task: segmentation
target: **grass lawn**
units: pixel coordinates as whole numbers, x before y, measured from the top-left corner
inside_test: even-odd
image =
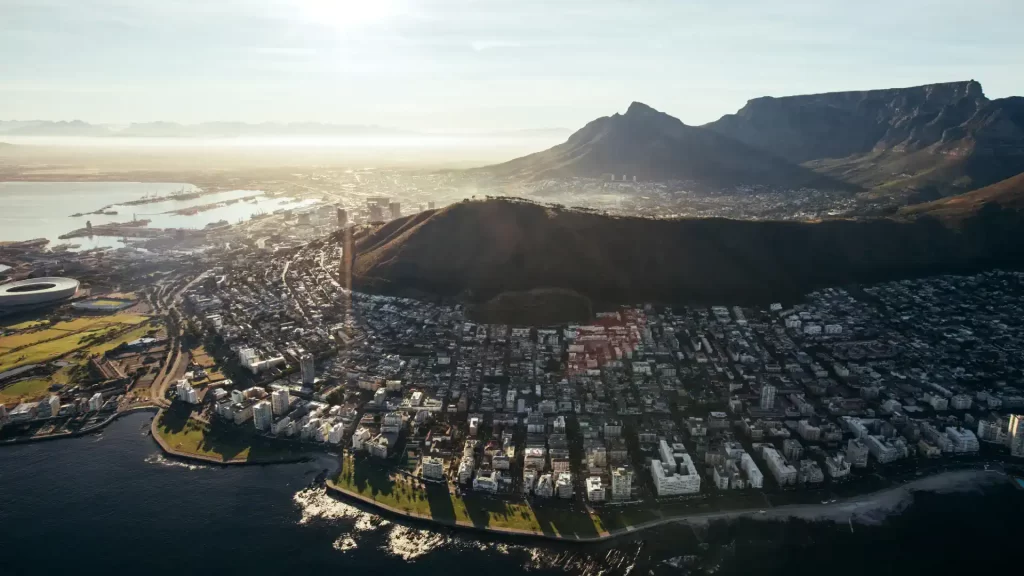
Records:
[[[29,329],[47,324],[47,321],[43,320],[31,320],[22,322],[8,326],[1,326],[4,328],[9,330],[18,331],[28,330]]]
[[[51,327],[54,329],[76,332],[95,329],[108,326],[123,325],[131,325],[140,324],[150,319],[148,316],[132,314],[115,314],[111,315],[87,317],[82,317],[69,321],[58,323]]]
[[[0,350],[0,372],[28,364],[46,362],[59,358],[77,350],[82,349],[89,354],[102,354],[116,347],[122,343],[141,338],[150,328],[146,323],[106,342],[90,345],[90,341],[106,337],[124,328],[120,322],[108,323],[78,323],[79,331],[71,332],[60,329],[50,329],[32,334],[51,333],[58,337],[46,341],[42,341],[15,351]],[[145,315],[136,318],[148,319]],[[135,324],[134,319],[128,325]],[[92,319],[79,319],[74,321],[87,320]],[[61,323],[66,325],[72,323]]]
[[[109,341],[105,342],[89,347],[88,352],[91,354],[102,354],[117,347],[122,344],[136,340],[145,336],[147,332],[153,328],[147,324],[133,329]]]
[[[15,383],[0,390],[0,404],[13,404],[30,401],[38,400],[48,396],[48,389],[54,382],[48,378],[29,378]]]
[[[460,496],[452,495],[447,485],[420,484],[402,475],[393,475],[381,465],[365,459],[356,460],[349,454],[345,459],[342,470],[334,482],[340,487],[400,511],[443,522],[452,522],[480,528],[510,529],[550,535],[589,537],[597,536],[603,530],[601,521],[582,510],[572,510],[567,502],[553,500],[537,507],[524,500],[491,497],[470,493]]]
[[[272,462],[293,459],[309,453],[307,448],[289,442],[279,441],[258,436],[254,432],[251,421],[240,426],[219,420],[215,420],[210,424],[191,418],[191,407],[177,402],[171,408],[163,412],[157,425],[157,432],[171,448],[181,452],[215,459],[220,461],[241,460],[252,462]]]
[[[48,340],[59,338],[67,336],[67,332],[63,330],[51,329],[40,330],[20,333],[7,336],[0,338],[0,347],[9,350],[31,345]]]

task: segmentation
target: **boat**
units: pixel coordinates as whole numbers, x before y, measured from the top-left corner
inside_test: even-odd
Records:
[[[221,220],[216,222],[208,223],[205,227],[205,229],[213,229],[227,227],[231,224],[226,220]]]
[[[98,214],[105,215],[117,215],[118,213],[117,211],[109,210],[105,211],[102,211]]]

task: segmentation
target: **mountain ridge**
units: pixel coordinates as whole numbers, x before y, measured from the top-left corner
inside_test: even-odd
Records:
[[[880,281],[918,275],[972,271],[993,266],[1017,266],[1024,263],[1024,243],[1019,242],[1024,219],[1018,210],[980,208],[952,227],[934,218],[905,219],[831,220],[816,222],[752,221],[720,219],[653,219],[607,216],[509,199],[491,199],[484,201],[470,201],[396,220],[362,237],[357,244],[354,271],[356,288],[397,294],[409,291],[485,301],[503,293],[545,289],[570,290],[596,302],[759,301],[799,297],[811,289],[854,282]]]
[[[763,151],[710,130],[685,124],[678,119],[635,100],[625,112],[597,118],[570,135],[566,141],[549,149],[499,164],[481,168],[476,171],[501,177],[540,180],[554,178],[621,176],[649,180],[689,180],[704,184],[724,186],[743,184],[758,184],[794,187],[813,186],[846,188],[850,187]]]
[[[875,190],[874,196],[906,194],[908,202],[926,201],[983,187],[1024,171],[1024,98],[1014,97],[989,100],[976,80],[908,87],[753,99],[738,111],[703,126],[761,149],[776,151],[780,156],[834,178]]]

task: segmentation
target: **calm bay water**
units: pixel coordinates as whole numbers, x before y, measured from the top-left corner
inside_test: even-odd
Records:
[[[1007,483],[948,494],[916,493],[907,508],[878,517],[873,523],[739,520],[700,526],[669,526],[610,543],[581,546],[492,538],[389,521],[332,498],[308,484],[321,470],[336,465],[331,456],[309,463],[265,467],[215,468],[165,460],[145,431],[151,415],[140,413],[113,423],[102,435],[0,449],[0,573],[7,575],[67,573],[69,564],[91,572],[166,574],[214,573],[285,574],[311,570],[342,570],[350,574],[459,574],[478,569],[490,575],[530,573],[547,574],[780,574],[949,573],[992,570],[1013,564],[1019,540],[1024,536],[1018,517],[1024,503],[1024,492]]]
[[[52,245],[67,242],[80,245],[81,249],[122,246],[119,238],[98,236],[59,240],[60,235],[85,226],[87,220],[94,225],[130,221],[134,217],[151,220],[149,226],[159,228],[203,228],[208,224],[224,220],[233,224],[260,211],[269,213],[281,208],[293,208],[316,203],[283,198],[259,198],[257,203],[238,202],[189,215],[169,214],[165,212],[262,194],[258,191],[235,190],[215,193],[189,200],[173,200],[129,206],[119,204],[146,196],[166,196],[182,190],[188,192],[196,190],[191,184],[168,183],[93,182],[0,182],[0,240],[25,240],[44,237],[50,239]],[[109,205],[116,215],[87,214],[81,217],[69,217],[73,214],[91,212]]]

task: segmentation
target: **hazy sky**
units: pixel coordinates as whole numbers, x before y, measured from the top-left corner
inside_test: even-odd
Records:
[[[457,131],[579,126],[593,118],[623,110],[635,99],[697,125],[735,110],[756,96],[901,86],[975,78],[991,97],[1024,95],[1024,0],[195,0],[0,0],[0,119],[66,119],[119,123],[160,120],[190,123],[213,120],[268,121],[315,121]]]

